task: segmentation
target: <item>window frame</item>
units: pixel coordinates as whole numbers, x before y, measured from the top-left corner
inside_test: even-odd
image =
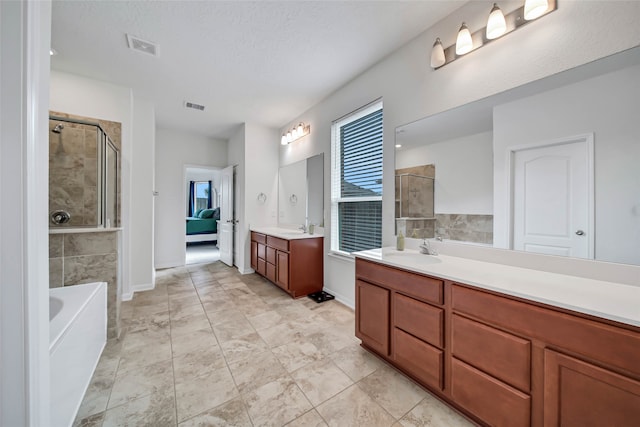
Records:
[[[331,219],[330,254],[353,258],[352,252],[343,251],[339,247],[340,226],[339,213],[339,205],[342,203],[350,203],[378,201],[382,204],[384,189],[381,187],[380,196],[365,196],[359,197],[355,196],[345,197],[341,197],[341,169],[342,143],[340,135],[340,128],[345,125],[351,123],[379,110],[383,110],[382,122],[383,134],[381,143],[382,155],[382,164],[384,157],[384,117],[383,100],[380,98],[332,122],[331,135]],[[382,232],[382,218],[380,224],[380,235]]]

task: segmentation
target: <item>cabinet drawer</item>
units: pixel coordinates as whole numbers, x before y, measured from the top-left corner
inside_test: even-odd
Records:
[[[266,235],[259,233],[255,232],[251,232],[251,240],[260,243],[265,244],[266,242]]]
[[[477,416],[491,426],[505,426],[522,427],[530,425],[531,397],[476,369],[452,357],[451,372],[451,391],[453,399],[459,404]]]
[[[267,279],[275,283],[276,281],[276,268],[275,264],[272,264],[267,262],[266,265],[266,275]]]
[[[260,259],[265,260],[266,258],[266,247],[264,244],[258,243],[257,246],[257,258]]]
[[[275,249],[271,247],[266,247],[266,261],[274,265],[276,264],[276,249]]]
[[[452,352],[454,356],[525,392],[530,392],[531,345],[529,341],[454,314],[452,318]]]
[[[394,294],[393,299],[393,316],[394,326],[403,330],[435,346],[443,348],[443,310],[400,294]]]
[[[439,390],[443,389],[443,352],[436,348],[412,336],[397,328],[393,328],[393,351],[394,359],[398,366],[406,371],[425,384]]]
[[[640,376],[640,366],[637,355],[640,354],[640,333],[627,327],[619,327],[552,309],[496,295],[480,290],[454,285],[452,289],[452,306],[455,311],[468,314],[481,320],[495,325],[523,336],[541,340],[549,344],[601,361],[606,364],[624,369]]]
[[[271,236],[267,236],[267,246],[269,246],[278,249],[278,250],[287,251],[289,250],[289,244],[288,240],[282,239],[275,237]]]
[[[370,282],[379,284],[393,289],[415,298],[420,299],[438,304],[443,304],[443,281],[425,276],[405,271],[360,259],[356,259],[356,275]]]

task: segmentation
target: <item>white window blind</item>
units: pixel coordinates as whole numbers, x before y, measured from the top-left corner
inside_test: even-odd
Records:
[[[332,220],[331,251],[345,253],[381,247],[382,211],[382,175],[383,153],[383,115],[382,102],[378,101],[332,123],[332,203],[331,208]]]

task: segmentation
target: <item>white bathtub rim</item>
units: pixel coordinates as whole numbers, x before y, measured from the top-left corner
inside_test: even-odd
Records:
[[[50,354],[53,354],[70,328],[70,326],[81,314],[97,292],[104,286],[106,288],[107,284],[104,282],[95,282],[91,283],[49,289],[50,295],[63,300],[64,305],[62,309],[50,322],[50,344],[49,348]]]

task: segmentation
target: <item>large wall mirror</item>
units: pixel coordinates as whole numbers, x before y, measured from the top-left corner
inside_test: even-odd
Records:
[[[323,227],[324,223],[324,155],[320,154],[309,158],[280,168],[278,179],[279,184],[278,193],[278,206],[279,216],[278,221],[279,225],[294,225],[298,226],[312,224]]]
[[[640,95],[640,47],[631,49],[478,101],[398,127],[396,131],[396,228],[407,236],[433,238],[532,252],[640,265]],[[433,186],[403,183],[401,176],[416,175],[416,171],[426,171],[433,180]],[[433,213],[429,215],[431,205],[422,211],[415,206],[433,203]],[[414,182],[427,183],[427,178],[412,178]],[[414,206],[400,210],[399,206]]]

